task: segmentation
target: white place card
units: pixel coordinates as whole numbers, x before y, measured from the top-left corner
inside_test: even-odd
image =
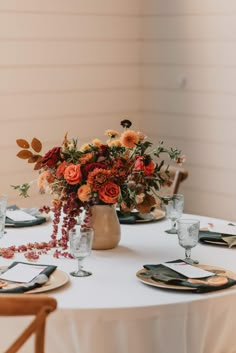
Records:
[[[208,230],[211,232],[213,232],[223,234],[232,235],[236,235],[236,226],[226,224],[218,225],[211,224],[208,226]]]
[[[24,283],[30,282],[32,280],[44,270],[47,266],[43,266],[36,265],[38,266],[27,264],[19,263],[17,264],[11,268],[10,268],[0,275],[0,279],[2,279],[8,281]]]
[[[183,261],[184,262],[168,263],[163,263],[161,264],[185,276],[188,278],[202,278],[212,276],[216,275],[215,274],[215,273],[208,271],[202,269],[195,266],[190,265]]]
[[[7,210],[6,212],[6,216],[10,219],[14,221],[29,221],[34,220],[37,218],[21,210]]]

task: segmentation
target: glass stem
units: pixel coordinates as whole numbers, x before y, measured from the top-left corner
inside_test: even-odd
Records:
[[[171,230],[175,230],[175,225],[176,221],[171,219],[170,218],[171,226]]]
[[[78,272],[80,272],[81,271],[83,267],[82,264],[82,260],[80,259],[78,259]]]
[[[191,257],[191,249],[189,248],[187,249],[185,249],[185,255],[187,259],[190,259]]]

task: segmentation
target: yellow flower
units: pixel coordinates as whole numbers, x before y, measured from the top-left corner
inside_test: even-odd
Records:
[[[111,146],[120,147],[122,145],[120,140],[118,139],[113,139],[115,140],[108,141],[108,145]]]
[[[89,149],[90,147],[88,143],[85,144],[84,144],[80,147],[80,151],[84,151]]]
[[[102,143],[99,139],[94,139],[92,142],[93,145],[99,147],[103,144]]]
[[[114,130],[106,130],[105,133],[105,135],[110,137],[111,138],[116,138],[120,136],[119,132],[118,132]]]

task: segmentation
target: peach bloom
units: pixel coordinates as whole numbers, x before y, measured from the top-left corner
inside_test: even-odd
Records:
[[[99,139],[94,139],[92,142],[93,145],[97,147],[99,147],[103,144],[102,143]]]
[[[147,137],[141,132],[137,132],[137,134],[139,138],[140,141],[142,141]]]
[[[78,198],[83,202],[89,201],[88,200],[89,198],[91,193],[91,189],[89,185],[87,184],[82,185],[78,190],[77,193]]]
[[[89,152],[85,154],[79,158],[79,162],[82,164],[86,164],[88,162],[93,158],[93,153],[91,152]]]
[[[69,164],[71,165],[67,166],[64,172],[64,177],[68,184],[74,185],[80,182],[80,181],[82,177],[81,171],[80,169],[80,165]]]
[[[114,130],[106,130],[105,133],[105,135],[111,138],[116,138],[120,136],[119,132],[118,132]]]
[[[65,170],[67,166],[67,162],[65,161],[63,161],[57,168],[56,173],[56,177],[59,179],[63,177],[64,173]]]
[[[118,139],[113,139],[115,140],[107,141],[108,145],[112,147],[113,146],[118,147],[122,146],[121,141]]]
[[[126,130],[121,136],[121,142],[125,147],[129,148],[133,148],[138,143],[139,139],[139,138],[136,132],[132,130]]]
[[[90,149],[90,145],[87,143],[85,144],[84,144],[80,147],[80,151],[82,151],[82,152],[86,150]]]
[[[137,194],[135,198],[136,204],[139,204],[143,202],[144,200],[145,195],[146,194],[142,193],[138,195]]]
[[[52,174],[48,171],[43,171],[39,176],[37,180],[37,184],[40,191],[41,192],[45,192],[48,188],[50,184],[54,182],[54,178]]]

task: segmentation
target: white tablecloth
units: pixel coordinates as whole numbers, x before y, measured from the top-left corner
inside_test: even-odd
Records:
[[[136,273],[145,264],[159,263],[184,257],[184,249],[179,246],[176,235],[170,235],[164,232],[169,226],[166,219],[153,223],[121,226],[122,235],[120,245],[115,249],[103,251],[93,251],[91,256],[85,260],[84,267],[93,272],[92,276],[84,278],[78,278],[70,277],[70,281],[64,286],[47,293],[58,300],[58,310],[49,317],[47,326],[46,347],[46,353],[52,352],[63,353],[217,353],[236,353],[236,287],[209,294],[197,294],[164,290],[145,285],[136,278]],[[192,256],[204,264],[219,266],[236,272],[236,249],[199,244],[192,251]],[[49,240],[52,224],[49,223],[29,228],[7,229],[7,233],[1,241],[1,248],[13,244],[25,244],[29,242]],[[60,269],[67,273],[76,268],[76,260],[66,259],[56,259],[49,255],[43,255],[37,263],[54,264]],[[9,334],[9,326],[2,324],[2,317],[0,321],[1,329],[0,352],[5,345]],[[19,330],[19,324],[9,321],[11,337],[14,331]],[[185,215],[185,217],[201,219],[201,225],[206,224],[210,219],[198,216]],[[27,261],[22,254],[18,254],[13,260]],[[13,261],[1,258],[1,265],[8,265]],[[33,352],[28,344],[23,352]],[[216,223],[225,224],[223,220],[210,220]]]

